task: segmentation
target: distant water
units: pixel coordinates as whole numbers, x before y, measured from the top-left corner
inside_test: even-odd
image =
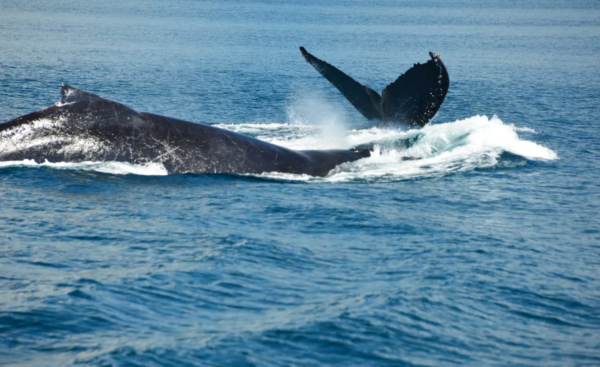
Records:
[[[0,365],[15,366],[507,366],[600,366],[600,61],[600,3],[593,1],[372,1],[113,1],[89,2],[20,0],[0,2],[0,122],[56,103],[62,82],[126,104],[135,109],[213,125],[295,149],[345,148],[376,144],[372,157],[338,167],[323,178],[272,173],[260,175],[167,175],[163,167],[100,162],[68,163],[3,162],[0,170]],[[450,93],[433,123],[420,130],[403,131],[372,126],[300,56],[300,45],[379,92],[414,63],[427,61],[429,51],[441,53],[451,75]]]

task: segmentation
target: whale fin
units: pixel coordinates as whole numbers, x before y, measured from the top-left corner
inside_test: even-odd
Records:
[[[362,85],[340,70],[326,62],[317,58],[306,51],[305,47],[300,47],[300,51],[306,60],[311,65],[340,91],[355,108],[368,120],[383,120],[380,105],[381,98],[379,94],[370,88]]]
[[[431,60],[423,64],[416,64],[383,90],[381,108],[384,122],[399,122],[411,126],[425,126],[434,116],[441,106],[449,88],[449,77],[445,66],[441,60],[440,56],[430,52]]]
[[[66,104],[78,102],[83,101],[89,101],[102,100],[103,98],[97,95],[88,92],[82,91],[78,89],[63,83],[61,86],[61,95],[60,104]]]

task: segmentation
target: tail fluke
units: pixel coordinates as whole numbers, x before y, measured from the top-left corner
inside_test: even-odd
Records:
[[[381,109],[381,98],[379,94],[373,90],[359,83],[349,76],[340,70],[324,61],[322,61],[306,51],[305,47],[299,47],[306,61],[310,64],[341,92],[354,107],[368,120],[383,120]]]
[[[380,120],[389,124],[400,124],[412,127],[421,127],[426,125],[434,116],[441,106],[449,88],[449,76],[440,56],[430,52],[431,60],[424,64],[416,64],[392,83],[385,88],[381,96],[372,89],[362,85],[335,67],[317,58],[300,47],[302,54],[306,60],[310,64],[339,90],[362,115],[369,120]]]
[[[440,56],[430,52],[431,60],[424,64],[416,64],[383,90],[381,107],[385,123],[401,123],[406,125],[423,127],[433,118],[443,103],[449,87],[449,76]]]

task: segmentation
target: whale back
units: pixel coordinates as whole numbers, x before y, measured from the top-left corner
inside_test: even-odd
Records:
[[[324,176],[338,164],[359,159],[365,156],[349,150],[295,151],[240,134],[212,126],[190,122],[144,112],[140,113],[124,105],[72,87],[63,85],[61,89],[61,100],[53,106],[17,118],[0,125],[0,161],[10,161],[32,159],[39,163],[46,161],[57,162],[113,161],[143,164],[153,162],[163,164],[169,173],[203,172],[214,173],[249,173],[278,172]]]

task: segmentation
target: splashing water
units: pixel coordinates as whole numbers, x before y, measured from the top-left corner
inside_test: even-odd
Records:
[[[305,94],[293,99],[293,102],[287,106],[287,111],[288,121],[293,125],[312,127],[314,132],[312,136],[301,139],[295,143],[300,145],[305,140],[307,147],[301,149],[334,149],[338,148],[346,149],[352,146],[348,146],[347,135],[348,126],[346,113],[342,107],[337,105],[325,102],[324,96],[320,96],[313,92],[309,94]],[[274,144],[285,145],[285,140],[283,141],[272,141]]]
[[[478,168],[488,168],[498,165],[501,155],[506,152],[522,158],[512,165],[525,164],[526,160],[554,160],[559,158],[554,151],[531,141],[521,139],[517,133],[536,133],[530,128],[520,128],[504,123],[496,116],[490,118],[480,115],[450,123],[430,125],[418,130],[404,131],[374,127],[367,129],[347,131],[343,140],[329,143],[328,149],[346,149],[352,147],[374,147],[371,157],[338,166],[325,178],[316,178],[304,175],[296,175],[276,173],[267,173],[262,175],[271,178],[308,181],[353,181],[357,180],[384,181],[434,177],[439,177],[452,173],[469,171]],[[304,125],[288,124],[269,124],[262,130],[259,124],[246,124],[242,125],[219,125],[221,127],[242,133],[252,134],[266,141],[293,149],[323,149],[320,136],[314,133],[314,129]]]

